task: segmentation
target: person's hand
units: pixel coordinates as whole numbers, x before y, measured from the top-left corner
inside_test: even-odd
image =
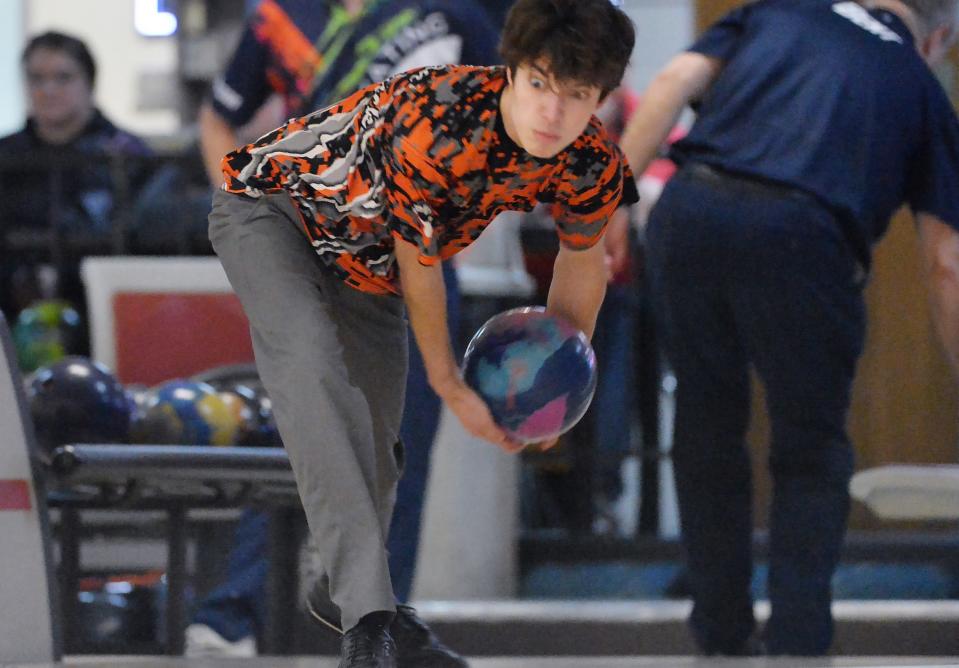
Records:
[[[525,445],[510,438],[507,433],[494,422],[488,407],[481,397],[461,380],[450,381],[448,386],[437,390],[438,394],[460,421],[468,433],[496,445],[508,453],[516,453],[523,449]]]

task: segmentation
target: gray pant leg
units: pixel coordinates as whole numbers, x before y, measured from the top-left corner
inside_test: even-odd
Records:
[[[385,546],[399,473],[395,451],[402,414],[407,358],[406,325],[402,300],[396,297],[369,295],[348,287],[320,264],[305,238],[297,229],[296,212],[286,194],[266,196],[258,201],[218,191],[210,217],[210,238],[250,322],[258,371],[273,402],[278,427],[294,471],[301,500],[323,564],[330,578],[332,600],[341,608],[344,628],[350,628],[367,612],[393,609],[395,604],[388,568]]]

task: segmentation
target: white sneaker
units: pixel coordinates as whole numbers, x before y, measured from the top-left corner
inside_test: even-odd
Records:
[[[185,634],[185,649],[184,656],[191,658],[227,657],[238,658],[247,658],[257,656],[255,639],[251,637],[246,637],[233,642],[227,640],[209,626],[202,624],[192,624],[187,627]]]

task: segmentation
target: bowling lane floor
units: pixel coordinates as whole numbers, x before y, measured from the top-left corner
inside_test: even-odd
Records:
[[[959,667],[959,657],[838,657],[818,659],[799,658],[731,659],[713,659],[690,657],[649,656],[643,657],[524,657],[473,658],[470,662],[471,668],[738,668],[908,668]],[[51,668],[76,666],[80,668],[337,668],[337,659],[330,657],[265,657],[254,659],[188,659],[172,657],[69,657],[61,664],[11,664],[0,662],[1,668]]]

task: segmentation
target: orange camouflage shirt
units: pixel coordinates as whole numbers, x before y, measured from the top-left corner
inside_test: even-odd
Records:
[[[421,264],[432,264],[467,247],[502,210],[531,211],[538,202],[550,204],[561,243],[572,249],[586,249],[600,240],[608,219],[618,206],[638,201],[633,177],[624,158],[595,117],[573,143],[551,159],[534,158],[507,136],[499,109],[500,95],[507,82],[504,67],[443,66],[415,69],[361,89],[341,102],[291,121],[258,140],[227,155],[223,161],[226,191],[254,197],[281,192],[288,192],[301,215],[301,228],[320,259],[352,286],[368,293],[399,293],[394,247],[396,237],[417,245]]]

